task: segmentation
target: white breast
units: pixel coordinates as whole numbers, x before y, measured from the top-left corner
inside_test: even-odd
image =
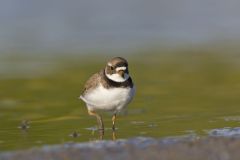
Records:
[[[99,85],[96,89],[85,95],[80,97],[87,105],[88,109],[91,110],[107,110],[117,112],[117,111],[121,111],[132,99],[135,93],[135,87],[131,88],[113,88],[107,89],[105,88],[101,85]]]

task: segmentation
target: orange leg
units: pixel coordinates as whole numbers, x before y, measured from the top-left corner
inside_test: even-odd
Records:
[[[112,117],[112,131],[113,129],[112,135],[112,139],[115,140],[116,140],[116,136],[115,127],[116,115],[115,113]]]
[[[115,123],[116,119],[116,115],[115,113],[112,117],[112,129],[115,130]]]
[[[101,116],[94,111],[92,111],[88,110],[88,114],[92,116],[95,116],[97,119],[98,127],[100,134],[101,134],[100,139],[102,139],[102,137],[104,134],[104,126],[103,121]]]

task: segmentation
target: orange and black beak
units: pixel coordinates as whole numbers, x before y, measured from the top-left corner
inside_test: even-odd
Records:
[[[125,71],[123,70],[119,70],[118,73],[123,79],[124,77]]]

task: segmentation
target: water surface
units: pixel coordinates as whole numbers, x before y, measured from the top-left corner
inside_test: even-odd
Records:
[[[116,133],[117,139],[124,139],[138,136],[159,137],[179,136],[188,134],[205,135],[209,133],[206,130],[228,127],[238,127],[240,120],[240,80],[239,59],[239,55],[233,55],[210,53],[200,53],[191,52],[172,54],[159,54],[155,51],[154,53],[143,54],[127,56],[130,64],[130,72],[137,87],[137,92],[133,102],[129,105],[128,110],[117,117],[116,125],[117,129]],[[83,102],[78,98],[83,88],[84,83],[90,75],[104,67],[107,56],[83,57],[53,58],[13,58],[1,59],[0,82],[0,151],[23,149],[48,144],[61,144],[65,143],[93,141],[99,138],[98,132],[96,130],[96,121],[94,117],[88,116],[86,108]],[[104,112],[103,117],[106,129],[104,139],[112,139],[111,122],[111,114]],[[29,120],[24,129],[21,129],[21,124],[23,120]],[[77,136],[71,136],[75,132]]]

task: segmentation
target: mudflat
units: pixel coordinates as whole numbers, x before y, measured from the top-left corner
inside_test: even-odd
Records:
[[[91,160],[97,159],[99,160],[106,159],[123,160],[139,159],[137,160],[150,159],[179,160],[238,160],[240,156],[239,148],[240,148],[240,137],[194,137],[172,138],[157,139],[144,137],[137,137],[130,139],[126,140],[108,141],[101,141],[82,143],[69,143],[58,145],[48,146],[44,146],[40,148],[34,148],[26,150],[1,153],[0,158],[2,160],[18,159],[19,160],[28,160],[53,159],[57,159],[62,160],[69,159],[73,160],[77,159],[86,160],[92,159]]]

